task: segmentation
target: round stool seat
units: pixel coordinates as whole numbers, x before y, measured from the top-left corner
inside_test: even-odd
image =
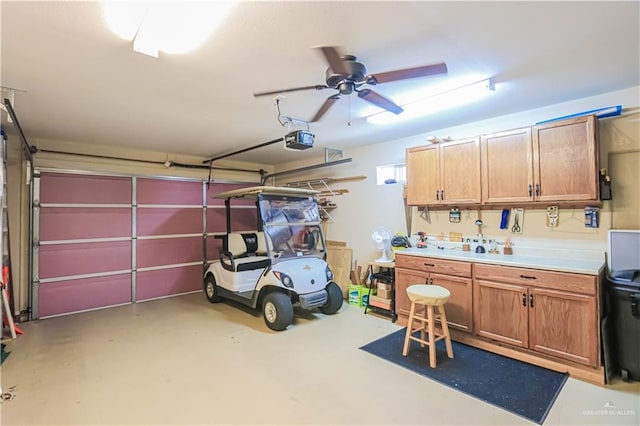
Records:
[[[426,305],[432,305],[439,306],[444,304],[450,298],[450,292],[446,288],[435,285],[427,285],[422,284],[418,285],[412,285],[407,288],[407,294],[411,302]]]

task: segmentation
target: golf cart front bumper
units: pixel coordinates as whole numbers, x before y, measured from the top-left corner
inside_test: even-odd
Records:
[[[299,302],[302,308],[308,310],[318,307],[324,306],[328,300],[328,293],[324,289],[317,292],[299,295]]]

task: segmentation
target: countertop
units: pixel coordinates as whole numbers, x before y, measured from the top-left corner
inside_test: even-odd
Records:
[[[439,249],[430,247],[426,248],[418,248],[412,247],[396,251],[396,254],[438,258],[452,260],[499,265],[539,269],[593,275],[599,275],[606,265],[604,260],[580,259],[558,256],[551,257],[478,253],[471,251],[466,252],[459,249],[450,249],[452,248]]]

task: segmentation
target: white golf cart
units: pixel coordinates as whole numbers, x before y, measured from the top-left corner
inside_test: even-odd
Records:
[[[210,264],[204,275],[204,288],[207,299],[212,303],[217,303],[224,298],[236,301],[252,308],[261,306],[265,323],[270,329],[278,331],[286,329],[293,321],[294,314],[293,306],[298,305],[307,311],[317,307],[323,314],[335,314],[342,307],[343,297],[341,289],[333,280],[333,275],[325,260],[326,253],[316,196],[317,191],[295,188],[260,186],[224,192],[214,197],[225,199],[227,218],[227,234],[223,236],[223,244],[219,260]],[[233,199],[255,199],[259,215],[258,232],[231,232],[231,203]]]

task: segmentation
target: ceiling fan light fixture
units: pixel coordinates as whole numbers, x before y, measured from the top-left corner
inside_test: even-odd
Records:
[[[493,79],[489,78],[449,90],[417,101],[402,105],[404,112],[398,115],[390,113],[387,111],[371,115],[366,118],[368,123],[376,125],[384,125],[393,124],[425,116],[478,101],[487,96],[495,91],[495,84]]]
[[[105,1],[103,5],[103,16],[110,30],[122,38],[133,42],[134,51],[157,57],[159,51],[171,54],[186,53],[196,48],[204,42],[229,14],[237,1],[222,1],[185,3],[177,2],[127,2]]]

